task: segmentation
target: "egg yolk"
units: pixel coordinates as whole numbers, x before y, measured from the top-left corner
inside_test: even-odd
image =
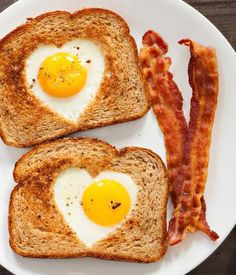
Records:
[[[118,182],[114,180],[108,180],[104,179],[93,183],[86,188],[83,194],[82,201],[82,205],[86,215],[95,223],[99,225],[106,226],[111,226],[116,224],[122,221],[128,213],[130,208],[130,199],[128,191]]]
[[[84,86],[86,82],[87,76],[87,70],[82,66],[80,61],[77,55],[66,53],[57,53],[53,55],[46,58],[41,65],[39,70],[38,79],[43,91],[52,96],[57,97],[68,97],[74,95],[79,92]]]

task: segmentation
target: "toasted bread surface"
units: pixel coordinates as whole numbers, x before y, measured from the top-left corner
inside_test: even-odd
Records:
[[[166,209],[168,193],[168,181],[165,167],[159,156],[147,149],[135,147],[128,147],[119,151],[105,142],[86,138],[70,138],[47,143],[33,149],[22,157],[17,163],[14,170],[14,178],[17,184],[12,192],[9,207],[9,222],[10,244],[13,250],[21,256],[43,258],[64,258],[83,257],[87,256],[108,259],[141,262],[151,262],[156,261],[164,255],[167,249],[166,228]],[[94,177],[104,170],[108,170],[128,174],[138,186],[137,204],[130,215],[116,231],[109,233],[105,238],[94,243],[91,247],[87,247],[76,235],[64,219],[54,200],[52,187],[59,173],[68,167],[83,167]]]
[[[139,63],[136,44],[130,33],[128,25],[119,15],[107,10],[94,8],[81,10],[73,14],[61,11],[50,12],[30,20],[25,24],[19,27],[0,41],[0,133],[3,140],[6,144],[18,147],[26,147],[44,142],[54,138],[74,132],[128,121],[140,118],[149,110],[150,104],[147,86],[143,77]],[[33,51],[43,44],[52,44],[58,47],[76,38],[88,39],[96,43],[100,46],[105,57],[105,73],[100,87],[95,96],[75,123],[65,118],[50,108],[38,98],[34,94],[26,80],[25,73],[25,65],[27,59]]]

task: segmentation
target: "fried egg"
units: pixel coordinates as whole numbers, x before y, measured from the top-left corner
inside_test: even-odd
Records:
[[[94,178],[84,169],[75,168],[71,167],[61,172],[56,179],[53,189],[55,203],[70,227],[76,234],[79,239],[85,243],[88,247],[93,245],[95,242],[104,238],[110,233],[115,231],[131,214],[137,202],[137,194],[138,190],[137,186],[131,177],[127,174],[110,171],[104,171]]]
[[[105,59],[101,49],[96,43],[86,39],[75,39],[65,44],[59,48],[53,45],[41,45],[33,51],[26,61],[26,79],[28,87],[41,102],[65,118],[71,120],[76,121],[94,97],[99,88],[104,76],[105,63]]]

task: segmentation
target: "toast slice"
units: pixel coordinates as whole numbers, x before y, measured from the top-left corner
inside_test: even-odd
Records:
[[[167,247],[166,212],[168,193],[168,180],[165,166],[159,156],[147,149],[135,147],[126,147],[119,151],[107,143],[95,139],[81,138],[70,138],[50,142],[39,146],[24,155],[17,163],[14,170],[14,178],[17,184],[12,192],[9,207],[9,224],[10,244],[13,250],[20,255],[27,257],[44,258],[62,258],[93,257],[107,259],[140,262],[155,262],[165,254]],[[52,191],[55,180],[60,172],[70,167],[84,168],[94,177],[103,171],[113,171],[127,174],[133,179],[138,188],[136,205],[131,214],[117,229],[96,242],[90,247],[86,246],[79,238],[66,222],[54,199]]]
[[[136,44],[125,21],[118,15],[108,10],[92,8],[81,10],[73,14],[62,11],[49,12],[33,19],[29,19],[25,24],[19,27],[0,41],[0,135],[6,144],[17,147],[27,147],[74,132],[130,121],[140,118],[149,110],[150,104],[147,86],[142,74],[139,62]],[[105,59],[105,67],[104,76],[98,90],[78,119],[74,121],[64,117],[50,107],[35,95],[26,79],[25,64],[31,53],[41,45],[53,45],[60,47],[64,44],[77,38],[91,40],[101,48]]]

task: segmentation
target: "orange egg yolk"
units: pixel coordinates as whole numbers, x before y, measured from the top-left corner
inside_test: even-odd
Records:
[[[57,53],[53,55],[46,58],[41,65],[39,70],[38,79],[43,91],[52,96],[57,97],[68,97],[77,94],[84,86],[86,82],[87,76],[87,70],[82,66],[80,61],[77,55],[66,53]]]
[[[111,226],[116,224],[122,221],[128,213],[130,208],[130,197],[128,191],[118,182],[114,180],[108,180],[104,179],[93,183],[86,188],[83,194],[82,201],[82,205],[86,215],[95,223],[99,225],[106,226]]]

